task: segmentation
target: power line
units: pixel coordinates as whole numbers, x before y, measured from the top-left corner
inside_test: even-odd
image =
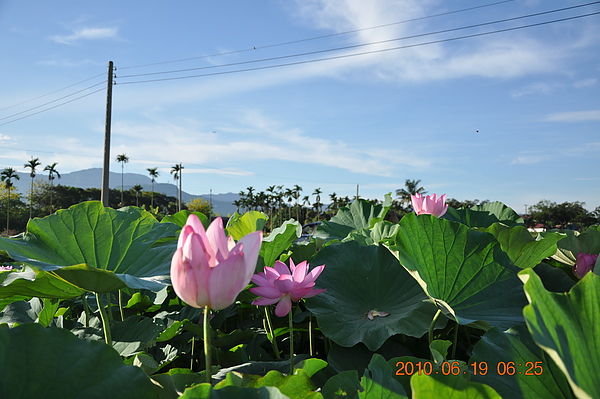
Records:
[[[219,56],[228,55],[256,50],[283,46],[333,37],[386,27],[417,21],[469,11],[515,1],[516,0],[505,0],[496,2],[442,13],[390,23],[375,26],[336,33],[307,38],[261,46],[232,51],[181,59],[131,66],[120,67],[121,70],[168,64],[182,62]]]
[[[67,89],[76,86],[80,84],[104,75],[105,74],[99,74],[89,78],[67,86],[53,91],[21,102],[16,104],[11,105],[3,108],[0,108],[0,112],[1,111],[25,104],[56,93]]]
[[[47,102],[45,103],[28,109],[8,116],[0,118],[0,122],[2,120],[9,119],[14,117],[31,111],[37,109],[64,99],[80,93],[95,87],[106,84],[106,82],[104,81],[85,88],[64,96]]]
[[[495,34],[535,27],[587,17],[600,14],[599,12],[585,14],[537,23],[473,34],[407,45],[389,48],[335,56],[280,64],[233,70],[175,77],[134,81],[130,82],[119,82],[119,84],[134,84],[176,80],[222,75],[284,67],[354,57],[379,53],[442,43]],[[243,64],[295,57],[332,51],[338,51],[345,48],[323,50],[307,53],[277,57],[270,59],[250,61],[239,63],[216,66],[219,67]],[[380,42],[367,44],[350,46],[346,48],[358,47],[380,43]],[[122,78],[147,75],[146,73],[141,75],[134,75],[122,76]],[[214,68],[215,66],[210,67],[194,68],[195,70],[202,69]],[[401,39],[391,39],[383,42],[395,41]],[[454,30],[465,29],[463,28],[455,28]],[[419,36],[424,36],[432,34],[416,35]],[[600,2],[588,3],[590,4],[600,3]],[[474,26],[480,26],[483,24],[473,25]]]
[[[0,127],[23,119],[42,113],[47,111],[61,106],[78,100],[99,92],[105,90],[105,88],[102,88],[86,94],[64,102],[53,106],[28,115],[23,116],[19,118],[15,119],[2,123],[0,123]]]

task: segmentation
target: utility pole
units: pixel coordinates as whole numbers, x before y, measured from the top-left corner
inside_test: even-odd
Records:
[[[111,125],[112,103],[113,70],[114,72],[113,62],[109,60],[108,67],[107,92],[105,127],[104,154],[104,158],[102,176],[101,200],[104,207],[109,207],[109,182],[110,160],[110,147]]]

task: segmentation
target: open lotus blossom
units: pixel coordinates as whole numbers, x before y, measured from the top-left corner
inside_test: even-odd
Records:
[[[415,212],[417,215],[426,214],[431,214],[437,217],[440,217],[446,213],[448,206],[449,205],[445,204],[446,194],[444,194],[438,198],[436,194],[430,195],[425,196],[424,198],[422,194],[417,194],[415,195],[411,195],[412,204]]]
[[[325,291],[325,289],[314,289],[315,281],[324,269],[325,265],[318,266],[314,268],[308,273],[309,265],[305,260],[297,265],[290,258],[290,267],[286,266],[282,261],[275,261],[274,267],[265,267],[263,272],[258,273],[253,276],[251,281],[259,286],[249,290],[260,297],[253,301],[252,304],[261,306],[274,304],[278,302],[274,313],[281,318],[290,312],[292,305],[292,301],[298,302],[301,298],[307,298],[315,296]]]
[[[591,255],[593,254],[586,254],[582,252],[579,252],[576,258],[576,263],[574,267],[573,272],[579,279],[583,278],[585,274],[593,270],[599,255],[597,254]]]
[[[224,230],[222,219],[218,218],[213,221],[206,231],[196,215],[191,214],[181,232],[176,251],[172,259],[171,268],[171,279],[176,294],[189,305],[195,307],[209,307],[215,310],[221,310],[232,304],[238,295],[249,283],[254,272],[262,241],[262,231],[253,232],[241,238],[236,244],[231,236],[227,237]]]

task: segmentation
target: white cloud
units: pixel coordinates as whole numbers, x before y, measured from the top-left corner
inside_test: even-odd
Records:
[[[587,121],[600,120],[600,110],[591,110],[587,111],[579,111],[567,112],[555,113],[548,116],[543,121],[562,122],[582,122]]]
[[[162,162],[179,162],[196,168],[208,165],[214,166],[213,173],[230,174],[249,174],[244,165],[263,161],[280,162],[287,167],[294,163],[330,167],[373,176],[392,176],[400,167],[429,168],[431,161],[405,151],[400,156],[396,150],[387,148],[366,148],[336,140],[309,136],[299,129],[286,127],[256,111],[248,111],[236,122],[236,126],[227,128],[216,133],[200,131],[196,126],[187,126],[155,121],[150,125],[118,123],[113,126],[113,142],[123,142],[112,147],[114,153],[127,153],[130,159],[136,159],[142,162],[155,162],[158,166]],[[125,145],[133,140],[136,146]]]
[[[590,87],[594,86],[597,82],[597,79],[595,78],[591,78],[589,79],[585,79],[574,82],[573,86],[576,88],[581,88]]]
[[[95,40],[118,39],[118,28],[83,28],[74,30],[71,34],[67,35],[59,35],[51,36],[49,39],[58,43],[67,44],[72,44],[77,41],[84,40]]]
[[[381,79],[407,81],[423,81],[435,79],[449,79],[473,76],[492,78],[513,78],[535,73],[563,71],[564,65],[578,45],[571,41],[562,43],[552,39],[533,38],[526,30],[442,43],[431,44],[345,59],[343,64],[346,71],[350,65],[368,72],[370,76]],[[352,44],[365,43],[438,31],[436,20],[423,20],[402,24],[396,24],[382,28],[361,30],[370,27],[384,25],[403,20],[409,20],[434,14],[439,7],[439,1],[393,0],[383,0],[375,2],[367,2],[360,0],[296,0],[299,16],[317,28],[326,29],[334,33],[357,31],[351,34],[341,36]],[[476,31],[471,30],[383,44],[358,50],[352,50],[347,53],[417,44],[495,30],[493,26]],[[456,27],[471,24],[468,20],[456,18]],[[590,36],[584,32],[581,36]]]
[[[562,85],[555,83],[537,82],[528,85],[520,89],[514,90],[511,94],[512,98],[517,98],[528,95],[535,94],[540,94],[547,95],[551,94],[558,88],[562,86]]]
[[[7,135],[3,134],[0,134],[0,144],[5,144],[15,142],[16,140]]]

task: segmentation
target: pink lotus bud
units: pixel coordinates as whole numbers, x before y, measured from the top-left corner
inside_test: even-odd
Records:
[[[315,296],[325,291],[325,289],[314,289],[315,281],[324,269],[325,265],[317,266],[308,273],[309,265],[305,260],[296,266],[290,257],[290,267],[286,266],[282,261],[275,261],[274,267],[265,267],[263,272],[258,273],[253,276],[251,281],[259,286],[249,290],[260,297],[252,302],[252,304],[263,306],[278,303],[275,310],[275,314],[280,317],[287,315],[290,311],[292,306],[292,301],[298,302],[301,299]]]
[[[221,310],[234,303],[238,295],[249,283],[254,272],[262,241],[262,232],[258,231],[246,235],[236,244],[231,236],[227,237],[223,228],[222,218],[215,219],[206,231],[197,216],[191,214],[180,234],[177,249],[172,259],[171,268],[171,279],[176,294],[189,305],[198,308],[208,306],[214,310]]]
[[[586,254],[580,251],[576,258],[576,263],[574,267],[573,272],[579,279],[583,278],[585,274],[593,270],[599,254]]]
[[[420,193],[415,195],[411,195],[412,204],[415,212],[417,215],[426,214],[431,214],[437,217],[440,217],[446,213],[448,206],[449,205],[445,204],[446,194],[442,195],[439,199],[435,193],[431,196],[428,195],[424,197]]]

